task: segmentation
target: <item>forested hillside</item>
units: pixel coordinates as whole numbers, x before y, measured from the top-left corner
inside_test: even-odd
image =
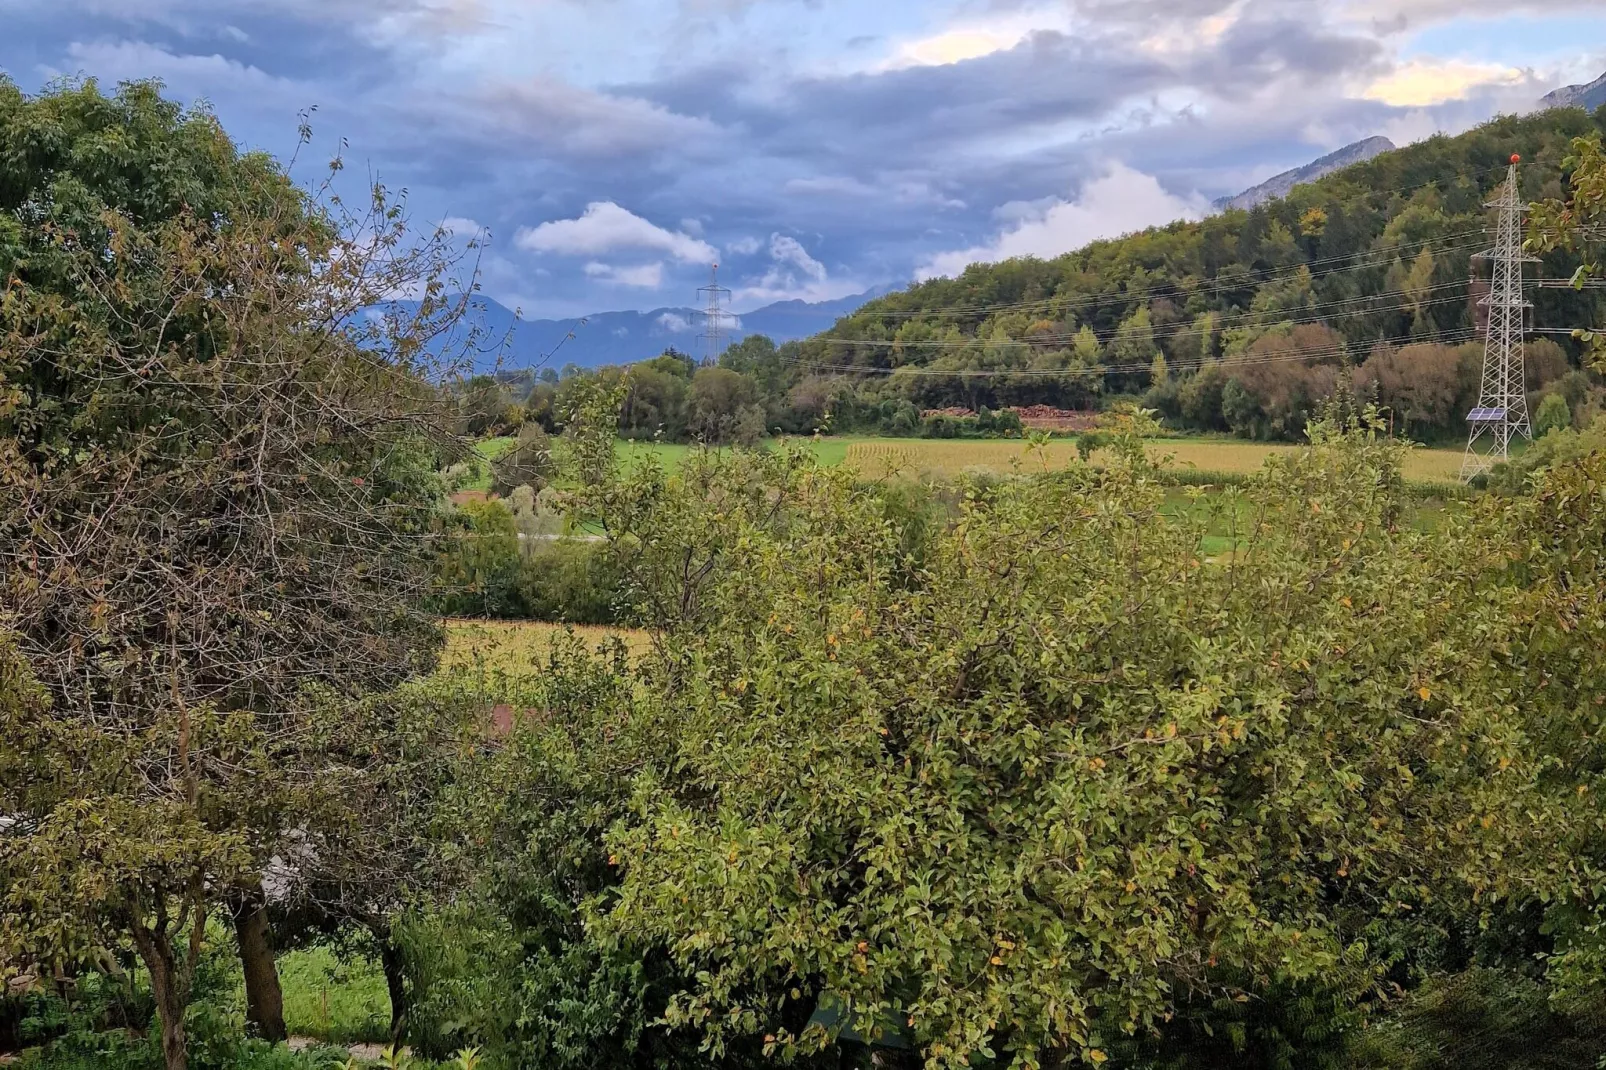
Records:
[[[1476,256],[1491,244],[1486,200],[1504,178],[1510,155],[1522,154],[1522,196],[1530,201],[1562,195],[1568,141],[1606,128],[1606,114],[1558,108],[1527,117],[1498,119],[1460,136],[1435,138],[1345,169],[1247,212],[1235,211],[1095,244],[1052,260],[1021,259],[972,267],[957,278],[932,280],[872,302],[823,334],[787,351],[801,397],[835,396],[838,408],[872,409],[906,401],[923,408],[1049,404],[1067,408],[1097,407],[1120,395],[1141,396],[1176,425],[1266,438],[1298,436],[1314,406],[1341,384],[1377,398],[1409,432],[1426,438],[1457,432],[1476,390],[1481,348],[1476,342]],[[1575,423],[1586,423],[1601,406],[1600,380],[1580,367],[1576,342],[1556,333],[1530,346],[1530,388],[1562,394]],[[1606,316],[1606,292],[1535,288],[1535,324],[1549,330],[1598,323]],[[1567,279],[1576,265],[1560,254],[1531,267],[1546,279]]]

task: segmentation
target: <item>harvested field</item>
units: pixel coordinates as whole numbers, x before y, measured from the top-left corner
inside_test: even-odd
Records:
[[[1061,468],[1077,459],[1074,441],[1051,441],[1042,450],[1029,452],[1024,442],[1008,440],[883,440],[856,441],[848,449],[844,463],[854,466],[866,477],[879,478],[894,472],[915,476],[953,477],[971,469],[1002,474]],[[1169,467],[1198,469],[1203,472],[1244,475],[1258,471],[1268,457],[1297,450],[1298,446],[1217,440],[1164,439],[1150,442],[1151,456],[1169,459]],[[1405,465],[1406,479],[1427,482],[1450,482],[1458,478],[1462,457],[1458,451],[1417,449],[1410,452]]]
[[[620,637],[634,654],[644,651],[650,642],[648,633],[636,629],[565,625],[541,622],[513,621],[454,620],[447,622],[447,646],[441,665],[442,669],[483,668],[491,672],[527,673],[538,668],[549,652],[554,641],[571,629],[591,649],[605,645],[614,635]]]

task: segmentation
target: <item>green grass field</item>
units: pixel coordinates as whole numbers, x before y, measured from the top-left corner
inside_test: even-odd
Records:
[[[292,950],[278,957],[286,1024],[291,1035],[311,1037],[332,1044],[383,1042],[388,1038],[391,1008],[385,979],[378,965],[360,956],[342,961],[327,947]]]

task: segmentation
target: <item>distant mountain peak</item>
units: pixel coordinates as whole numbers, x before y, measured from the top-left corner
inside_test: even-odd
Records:
[[[1303,166],[1286,171],[1236,196],[1217,200],[1214,205],[1218,210],[1235,209],[1249,210],[1267,201],[1285,196],[1297,185],[1314,181],[1345,167],[1370,160],[1384,152],[1396,150],[1395,144],[1386,137],[1374,136],[1346,146]]]
[[[1591,112],[1606,104],[1606,74],[1602,74],[1599,78],[1587,84],[1566,86],[1556,90],[1541,98],[1540,105],[1545,108],[1574,107],[1581,107]]]
[[[476,293],[470,299],[470,323],[481,331],[481,341],[492,348],[476,361],[478,372],[498,366],[506,370],[545,367],[560,368],[569,362],[586,368],[651,359],[669,347],[700,353],[704,312],[688,307],[663,307],[647,310],[599,312],[568,319],[528,319],[516,314],[486,294]],[[825,330],[872,299],[897,287],[879,286],[863,293],[826,301],[786,300],[729,317],[724,324],[726,336],[732,343],[753,334],[763,334],[778,343],[809,337]]]

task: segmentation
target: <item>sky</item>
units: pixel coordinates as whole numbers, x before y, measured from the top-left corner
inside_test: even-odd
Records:
[[[59,78],[160,79],[173,97],[210,106],[241,146],[292,156],[303,111],[314,133],[293,172],[311,185],[337,151],[353,173],[405,190],[415,224],[480,238],[483,291],[532,318],[693,304],[714,263],[739,312],[782,299],[823,300],[962,270],[967,263],[1020,255],[1053,256],[1100,238],[1207,212],[1209,203],[1358,139],[1381,134],[1401,144],[1530,107],[1544,92],[1606,72],[1606,6],[1595,0],[749,0],[0,0],[0,70],[30,93]]]

